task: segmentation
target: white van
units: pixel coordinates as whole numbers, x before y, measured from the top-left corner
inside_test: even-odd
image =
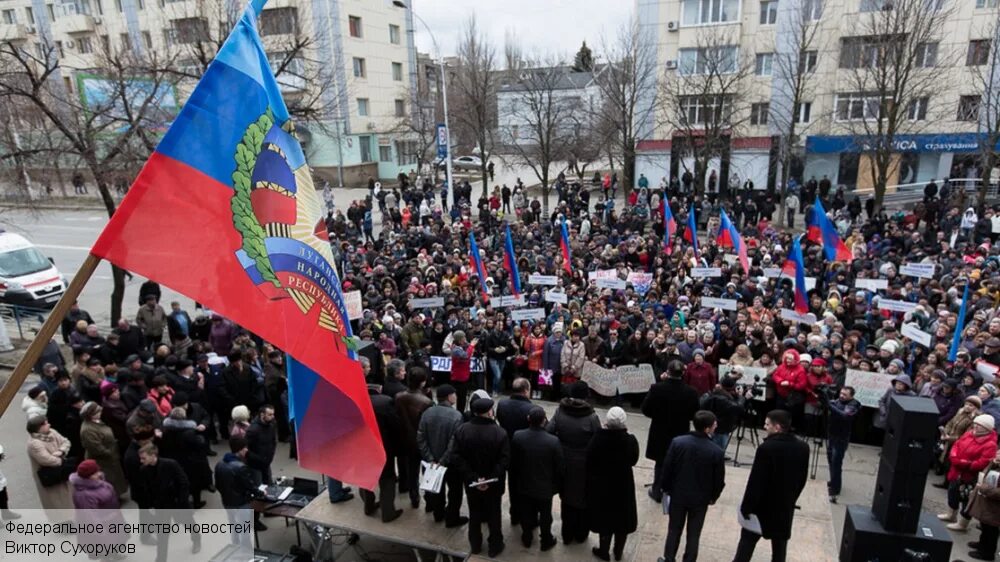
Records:
[[[0,302],[17,305],[42,308],[52,308],[61,297],[66,288],[65,279],[51,261],[47,258],[30,242],[20,235],[0,230]]]

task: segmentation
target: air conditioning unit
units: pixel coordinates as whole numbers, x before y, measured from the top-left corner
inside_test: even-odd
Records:
[[[671,32],[677,31],[679,28],[679,22],[677,21],[669,21],[667,24],[667,30]]]
[[[670,60],[666,61],[666,68],[669,70],[673,70],[677,69],[677,61],[675,60]]]
[[[375,131],[377,128],[374,122],[368,122],[366,126],[366,129],[369,131]]]

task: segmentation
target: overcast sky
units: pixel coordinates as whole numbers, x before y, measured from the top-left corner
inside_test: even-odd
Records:
[[[468,17],[475,11],[477,22],[496,46],[498,59],[501,64],[505,32],[513,31],[519,39],[527,55],[537,52],[548,55],[563,55],[571,60],[584,39],[596,53],[602,34],[611,39],[620,25],[628,20],[634,6],[634,2],[623,0],[491,0],[474,0],[466,2],[453,0],[413,0],[414,12],[429,25],[445,56],[454,55],[460,34]],[[432,42],[423,25],[415,20],[417,49],[435,56]]]

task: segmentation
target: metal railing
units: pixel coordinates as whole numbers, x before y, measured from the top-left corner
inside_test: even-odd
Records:
[[[888,186],[883,199],[883,206],[891,208],[899,208],[914,204],[923,199],[923,189],[930,182],[918,182]],[[970,195],[977,194],[982,182],[981,178],[954,178],[947,180],[952,190],[963,189]],[[998,190],[1000,184],[990,183],[987,192],[987,201],[995,201],[998,197]],[[868,192],[855,192],[858,197],[865,197],[872,194]]]
[[[24,340],[33,339],[35,335],[41,327],[50,311],[45,309],[0,303],[0,320],[7,324],[12,329],[16,329],[20,339]]]

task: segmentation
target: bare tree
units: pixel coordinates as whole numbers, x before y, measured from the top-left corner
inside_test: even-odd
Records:
[[[982,174],[977,197],[977,209],[980,214],[984,212],[987,194],[992,180],[992,170],[1000,165],[1000,159],[997,154],[996,147],[1000,141],[1000,68],[996,68],[1000,61],[1000,11],[989,18],[980,33],[979,37],[986,37],[989,43],[986,64],[975,65],[971,67],[975,89],[981,92],[978,108],[979,131],[978,145],[980,153]]]
[[[944,64],[945,53],[937,47],[951,9],[940,0],[864,0],[856,26],[856,36],[841,38],[840,69],[847,69],[846,92],[838,92],[833,120],[843,123],[852,136],[861,156],[869,160],[868,172],[874,191],[874,206],[876,211],[881,208],[888,183],[898,172],[900,161],[897,139],[901,135],[919,132],[930,122],[929,115],[933,112],[928,103],[931,94],[940,90],[940,76],[932,66]]]
[[[699,33],[696,46],[689,50],[682,51],[676,73],[668,73],[663,82],[661,95],[663,100],[662,120],[675,133],[672,148],[684,167],[689,159],[693,164],[692,175],[695,181],[695,192],[700,193],[705,185],[705,176],[712,160],[728,158],[730,139],[738,134],[740,128],[750,118],[745,103],[746,83],[754,68],[754,63],[749,54],[737,48],[737,38],[729,31],[722,28],[714,28]]]
[[[601,100],[595,122],[609,124],[614,131],[613,141],[608,146],[613,166],[616,158],[620,161],[622,170],[622,185],[631,187],[634,176],[636,156],[637,128],[639,124],[651,119],[656,107],[657,81],[656,44],[647,37],[648,33],[635,17],[621,27],[612,41],[602,40],[602,49],[607,66],[599,70],[596,81],[601,94]]]
[[[487,166],[493,149],[496,124],[496,93],[500,78],[496,70],[496,52],[486,35],[479,30],[475,17],[471,15],[467,22],[458,46],[457,63],[452,76],[444,78],[451,80],[452,90],[455,94],[451,107],[450,122],[460,131],[460,138],[474,138],[480,153],[481,162],[480,169],[484,195],[488,192],[488,175]]]
[[[418,107],[400,120],[393,129],[398,132],[405,133],[411,141],[398,145],[402,156],[416,160],[418,170],[423,170],[425,165],[433,160],[430,156],[432,147],[437,141],[437,108],[440,104],[436,100],[428,102],[418,101]],[[405,94],[409,92],[401,92]]]

